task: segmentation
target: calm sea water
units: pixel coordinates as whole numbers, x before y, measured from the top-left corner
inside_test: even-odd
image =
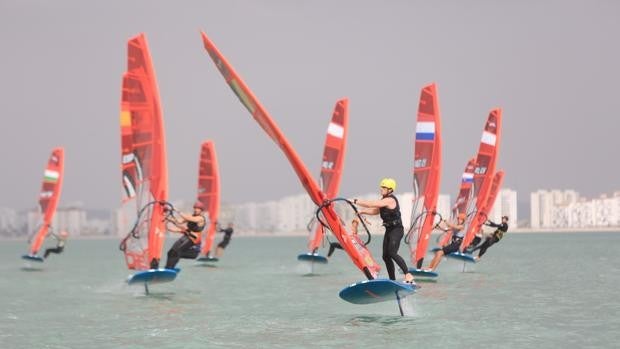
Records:
[[[141,287],[129,287],[123,282],[129,274],[115,240],[91,240],[69,241],[63,255],[52,255],[39,270],[29,270],[19,256],[27,250],[25,242],[0,242],[0,348],[363,348],[447,348],[452,347],[483,348],[551,348],[566,347],[616,348],[620,340],[620,255],[615,247],[620,246],[620,234],[606,233],[583,234],[509,234],[497,245],[490,249],[482,262],[462,272],[462,263],[445,259],[439,267],[440,277],[436,283],[423,283],[419,292],[407,299],[407,317],[399,316],[396,304],[391,302],[369,305],[352,305],[341,300],[337,293],[345,286],[363,278],[340,250],[328,265],[315,269],[316,275],[307,277],[308,267],[297,263],[296,256],[305,246],[304,238],[234,238],[217,267],[196,266],[193,261],[181,260],[182,271],[174,283],[151,286],[152,295],[146,296]],[[371,249],[379,259],[380,237],[376,237]]]

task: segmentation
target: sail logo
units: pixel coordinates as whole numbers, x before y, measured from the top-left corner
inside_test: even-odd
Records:
[[[485,131],[484,130],[481,140],[481,142],[492,146],[495,146],[496,142],[496,135],[492,133]]]
[[[334,162],[332,161],[323,161],[322,164],[322,168],[327,169],[333,169],[334,167]]]
[[[416,140],[434,140],[435,138],[435,123],[433,122],[418,122],[416,126]]]
[[[328,134],[341,139],[344,137],[344,128],[336,123],[330,122],[327,131]]]
[[[427,167],[427,162],[429,161],[425,158],[421,158],[423,159],[416,159],[414,162],[414,168],[420,168]]]
[[[44,181],[49,182],[57,182],[59,177],[59,172],[51,170],[47,170],[47,168],[44,173]]]
[[[471,183],[473,182],[474,174],[472,173],[464,173],[462,176],[462,182],[465,183]]]
[[[485,174],[487,171],[487,167],[476,167],[474,171],[475,174]]]
[[[40,198],[44,199],[49,198],[51,198],[53,195],[53,191],[45,191],[40,193]]]

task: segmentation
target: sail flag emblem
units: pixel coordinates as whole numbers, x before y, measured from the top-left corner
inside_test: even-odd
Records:
[[[58,178],[59,178],[59,172],[51,170],[47,170],[46,168],[44,175],[44,181],[49,182],[57,182]]]
[[[492,146],[495,146],[496,142],[496,135],[492,133],[485,131],[484,130],[482,137],[481,142]]]
[[[344,135],[344,131],[343,127],[339,125],[334,123],[330,123],[327,130],[327,133],[335,137],[340,138],[342,139]]]
[[[465,183],[472,183],[473,181],[474,175],[473,173],[469,173],[465,172],[467,173],[463,173],[462,178],[462,182]]]
[[[419,140],[434,140],[435,136],[435,123],[433,122],[418,122],[416,125],[416,139]]]

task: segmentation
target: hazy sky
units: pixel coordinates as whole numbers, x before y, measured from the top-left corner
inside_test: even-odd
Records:
[[[488,112],[498,106],[504,109],[503,137],[498,166],[506,171],[505,186],[518,190],[520,201],[529,200],[529,192],[541,188],[572,188],[589,197],[619,189],[620,71],[620,2],[612,0],[554,1],[291,1],[130,1],[0,0],[0,149],[3,160],[0,184],[0,205],[20,209],[35,206],[44,167],[52,147],[62,144],[66,149],[66,173],[61,204],[82,201],[88,209],[118,207],[121,196],[119,115],[121,78],[126,65],[126,39],[143,31],[147,36],[160,90],[166,128],[171,199],[194,200],[200,142],[214,139],[220,162],[224,202],[262,201],[302,192],[302,187],[284,156],[250,116],[226,84],[202,47],[199,30],[205,30],[265,105],[312,172],[318,175],[325,133],[336,99],[350,97],[350,134],[341,193],[346,196],[375,190],[382,176],[396,177],[400,191],[411,191],[412,139],[420,89],[427,83],[437,82],[443,123],[444,157],[441,192],[456,195],[459,178],[468,158],[475,154]]]

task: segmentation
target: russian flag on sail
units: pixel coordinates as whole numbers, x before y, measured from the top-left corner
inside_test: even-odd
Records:
[[[474,175],[473,173],[463,173],[462,180],[463,183],[473,183]]]
[[[435,136],[435,123],[433,122],[418,122],[416,125],[416,140],[434,140]]]
[[[327,133],[335,137],[339,138],[343,138],[344,134],[344,128],[341,126],[335,123],[330,123],[328,127]]]
[[[495,146],[496,142],[496,135],[492,133],[485,131],[484,130],[482,137],[481,142],[492,146]]]

